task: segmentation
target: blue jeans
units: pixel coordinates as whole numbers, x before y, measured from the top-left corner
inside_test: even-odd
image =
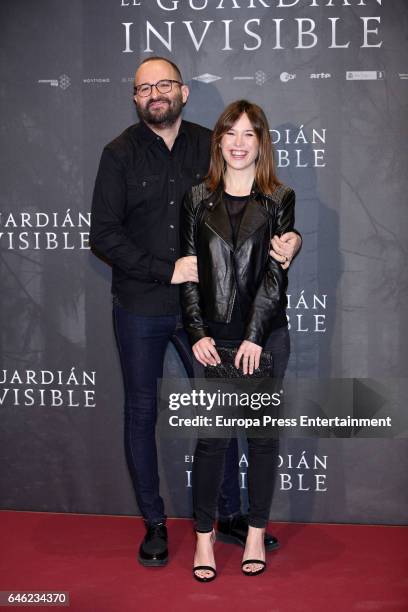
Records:
[[[136,315],[122,308],[118,303],[114,303],[113,312],[114,329],[120,357],[125,393],[125,422],[124,433],[126,457],[140,512],[147,523],[156,523],[165,520],[164,504],[159,492],[159,481],[155,429],[157,413],[157,379],[162,377],[165,353],[169,342],[173,343],[180,356],[189,377],[193,378],[193,357],[188,338],[178,315],[149,317]],[[228,516],[240,512],[240,494],[238,468],[238,444],[236,439],[232,439],[225,458],[225,469],[218,510],[220,516]]]

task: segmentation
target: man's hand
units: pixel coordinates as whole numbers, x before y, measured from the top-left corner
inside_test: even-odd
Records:
[[[209,365],[216,365],[222,362],[215,347],[215,342],[213,338],[209,337],[204,337],[198,341],[193,345],[192,350],[196,359],[204,366]]]
[[[302,241],[299,235],[294,232],[288,232],[279,237],[276,235],[272,238],[271,243],[272,248],[270,254],[275,260],[281,263],[283,269],[287,269],[300,248]]]
[[[173,275],[171,280],[171,284],[179,284],[190,281],[193,282],[198,282],[197,257],[195,256],[186,256],[178,259],[175,263],[175,267]]]
[[[235,360],[234,365],[238,370],[240,366],[240,361],[242,357],[242,365],[243,373],[252,375],[255,369],[259,368],[260,358],[262,351],[262,347],[250,341],[244,340],[241,344],[238,350]]]

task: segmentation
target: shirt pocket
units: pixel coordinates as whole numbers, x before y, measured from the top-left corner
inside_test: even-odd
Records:
[[[136,177],[132,176],[127,178],[127,208],[129,212],[136,209],[143,207],[155,198],[160,197],[160,186],[159,175],[150,175],[146,176]]]

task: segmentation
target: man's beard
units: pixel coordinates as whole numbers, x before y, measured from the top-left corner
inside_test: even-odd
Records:
[[[170,99],[163,97],[154,99],[150,101],[147,107],[143,108],[138,104],[136,103],[137,112],[140,119],[149,124],[156,125],[160,125],[163,127],[170,127],[176,122],[182,112],[183,104],[181,93],[172,99]],[[158,110],[152,110],[149,108],[152,103],[160,101],[166,103],[166,108]]]

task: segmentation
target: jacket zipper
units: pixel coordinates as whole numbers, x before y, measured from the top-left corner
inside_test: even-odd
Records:
[[[234,288],[234,290],[232,300],[230,303],[229,309],[227,315],[227,319],[226,323],[230,323],[231,321],[232,313],[235,301],[236,293],[236,288]]]
[[[205,224],[213,233],[214,233],[227,245],[230,250],[232,250],[231,249],[230,245],[226,242],[224,238],[222,238],[220,234],[213,229],[206,221]]]
[[[233,252],[231,255],[232,264],[232,268],[234,280],[234,289],[233,293],[232,300],[230,303],[229,309],[227,315],[227,323],[231,322],[232,313],[234,305],[237,292],[237,283],[235,271],[235,267],[234,263]]]

